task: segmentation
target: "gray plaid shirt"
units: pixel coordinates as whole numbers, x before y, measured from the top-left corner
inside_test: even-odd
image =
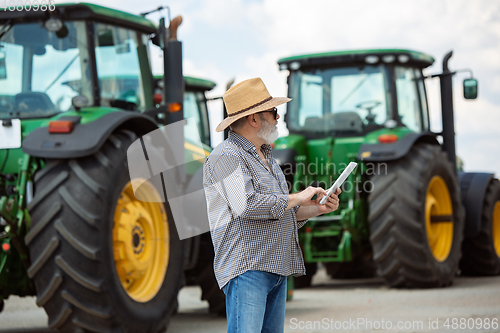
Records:
[[[207,201],[207,208],[211,234],[215,253],[214,268],[219,287],[223,288],[229,280],[249,270],[261,270],[286,276],[291,275],[298,276],[306,274],[303,259],[299,243],[297,230],[308,221],[297,222],[296,215],[299,205],[289,210],[285,210],[288,204],[288,189],[283,172],[272,156],[270,145],[264,144],[261,149],[271,168],[271,172],[260,158],[254,145],[244,137],[231,131],[228,138],[214,149],[204,164],[203,182]]]

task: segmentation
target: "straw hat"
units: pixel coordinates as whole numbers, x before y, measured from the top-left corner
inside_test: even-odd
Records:
[[[267,110],[290,101],[290,98],[282,97],[272,97],[269,93],[261,78],[253,78],[241,82],[235,85],[223,94],[223,99],[227,110],[228,116],[217,126],[216,131],[221,132],[235,121],[248,115]]]

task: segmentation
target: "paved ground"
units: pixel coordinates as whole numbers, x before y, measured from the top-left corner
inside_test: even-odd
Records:
[[[417,290],[400,290],[388,289],[380,279],[350,280],[332,280],[327,277],[323,270],[319,270],[313,280],[313,287],[306,289],[296,290],[293,301],[287,303],[285,332],[475,332],[500,332],[500,277],[476,278],[457,278],[452,287],[441,289]],[[191,333],[195,332],[214,333],[225,332],[227,326],[224,318],[218,318],[208,314],[206,302],[200,300],[201,290],[196,287],[187,287],[182,289],[179,298],[180,305],[179,312],[172,320],[169,332],[182,333]],[[36,332],[52,332],[46,328],[47,320],[44,310],[36,307],[34,298],[25,298],[11,297],[6,303],[4,311],[0,315],[0,333]],[[458,318],[455,325],[452,318]]]

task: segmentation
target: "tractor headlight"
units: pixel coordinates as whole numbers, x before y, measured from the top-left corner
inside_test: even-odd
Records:
[[[378,62],[379,61],[379,57],[374,55],[370,55],[370,56],[365,57],[365,62],[369,64],[374,64]]]
[[[398,57],[398,61],[401,63],[407,63],[409,60],[409,56],[407,55],[399,55]]]
[[[289,66],[291,70],[298,70],[300,67],[300,63],[298,62],[291,62]]]
[[[382,61],[386,63],[390,63],[394,62],[396,58],[395,57],[394,55],[386,55],[382,57]]]

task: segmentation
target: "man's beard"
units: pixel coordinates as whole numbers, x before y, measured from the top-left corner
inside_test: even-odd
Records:
[[[279,133],[276,127],[276,123],[271,123],[266,120],[261,123],[263,124],[261,128],[257,134],[259,138],[263,139],[267,144],[271,144],[278,138],[279,134]]]

